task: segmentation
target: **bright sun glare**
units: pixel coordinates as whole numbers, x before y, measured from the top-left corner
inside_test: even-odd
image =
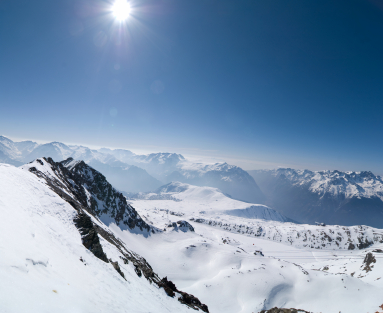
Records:
[[[130,13],[131,10],[130,5],[126,0],[116,0],[112,8],[112,11],[116,19],[120,21],[124,21],[129,17]]]

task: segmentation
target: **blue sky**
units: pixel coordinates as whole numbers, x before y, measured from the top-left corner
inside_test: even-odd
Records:
[[[131,1],[132,13],[126,24],[117,23],[110,11],[113,2],[97,0],[34,0],[0,0],[0,133],[15,139],[30,139],[153,151],[167,151],[226,160],[249,169],[283,166],[314,169],[370,170],[383,175],[381,139],[383,135],[383,6],[381,1],[348,1],[199,0],[195,1],[179,0]]]

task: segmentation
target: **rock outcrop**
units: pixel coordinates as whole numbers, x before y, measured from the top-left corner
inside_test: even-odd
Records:
[[[50,158],[40,158],[25,166],[27,170],[44,180],[51,189],[76,210],[77,214],[74,218],[74,223],[81,235],[82,244],[98,258],[104,262],[111,263],[115,270],[126,280],[124,274],[121,270],[117,260],[108,259],[100,242],[101,237],[115,247],[121,254],[121,261],[127,264],[132,263],[136,273],[139,277],[144,276],[151,283],[155,283],[158,287],[163,288],[168,295],[172,297],[178,296],[179,301],[191,308],[209,313],[207,305],[203,304],[194,296],[178,290],[174,284],[165,278],[161,279],[153,270],[149,263],[141,256],[126,248],[125,244],[112,233],[99,219],[102,214],[106,214],[115,221],[117,225],[121,223],[128,226],[131,230],[138,229],[154,234],[157,230],[143,221],[135,209],[127,203],[125,197],[111,186],[106,180],[104,176],[81,161],[77,162],[70,159],[57,163]]]

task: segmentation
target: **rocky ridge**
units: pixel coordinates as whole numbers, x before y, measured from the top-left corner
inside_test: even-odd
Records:
[[[68,159],[62,162],[55,162],[50,158],[43,158],[35,160],[22,168],[34,174],[42,180],[58,195],[72,206],[78,212],[73,221],[81,235],[83,245],[102,261],[112,264],[115,270],[126,280],[117,261],[127,264],[132,263],[138,276],[143,276],[151,283],[156,284],[159,288],[163,288],[169,296],[173,297],[177,296],[178,301],[193,309],[208,312],[208,307],[192,295],[180,291],[174,286],[173,294],[169,292],[166,278],[162,279],[155,273],[149,263],[138,254],[126,248],[123,242],[119,239],[103,224],[99,218],[102,214],[106,214],[114,220],[117,225],[124,224],[131,230],[139,229],[149,234],[159,231],[142,220],[134,208],[126,203],[126,199],[107,182],[104,176],[81,161],[77,162],[72,159]],[[101,240],[105,240],[120,252],[120,260],[109,259],[103,248]]]

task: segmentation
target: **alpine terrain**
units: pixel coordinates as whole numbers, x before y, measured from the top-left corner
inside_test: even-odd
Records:
[[[155,153],[147,155],[137,155],[128,150],[118,149],[113,150],[104,148],[96,150],[81,146],[68,145],[58,142],[39,144],[30,141],[14,142],[4,136],[0,136],[0,161],[9,164],[18,166],[42,157],[50,157],[56,161],[61,161],[70,157],[76,160],[82,160],[103,174],[119,190],[127,192],[145,192],[152,191],[164,184],[173,181],[179,181],[196,185],[215,187],[235,198],[246,201],[260,203],[264,202],[264,196],[252,177],[245,171],[239,167],[224,163],[210,164],[194,163],[185,159],[182,155],[173,153]]]
[[[112,185],[104,175],[85,162],[71,157],[58,162],[48,157],[39,158],[18,167],[8,164],[0,163],[0,249],[2,257],[0,261],[1,296],[0,306],[6,313],[29,312],[184,312],[192,310],[204,312],[242,313],[267,312],[352,312],[381,312],[383,284],[383,229],[357,224],[348,226],[319,224],[315,225],[299,223],[268,205],[238,200],[217,187],[196,185],[179,181],[172,181],[149,192],[121,192]],[[228,165],[203,165],[189,163],[189,171],[217,171],[221,174],[234,168]],[[113,155],[103,156],[116,162]],[[368,195],[367,182],[363,187]],[[127,153],[121,153],[125,157],[132,157]],[[21,294],[23,301],[17,301]]]
[[[383,178],[370,172],[311,171],[307,170],[278,169],[276,170],[265,170],[249,171],[259,185],[266,197],[265,203],[271,207],[297,221],[304,223],[319,223],[349,225],[369,225],[383,229]]]
[[[144,221],[133,207],[126,202],[125,198],[108,183],[103,175],[88,166],[83,162],[75,162],[70,159],[61,163],[56,163],[51,159],[42,158],[19,168],[10,165],[0,164],[0,207],[1,257],[0,264],[1,290],[0,306],[3,312],[164,312],[174,311],[187,312],[189,308],[208,312],[208,308],[195,297],[180,290],[168,279],[159,277],[148,262],[142,257],[133,251],[106,226],[111,223],[120,226],[122,230],[144,237],[155,234],[158,230]]]

